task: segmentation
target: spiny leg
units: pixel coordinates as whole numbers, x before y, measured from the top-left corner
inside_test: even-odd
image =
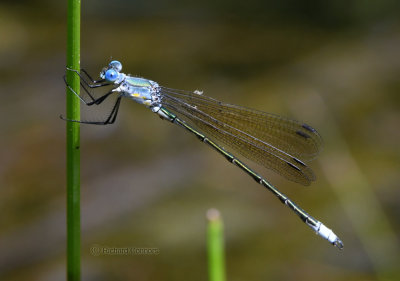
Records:
[[[65,75],[63,77],[65,83],[69,90],[79,98],[85,105],[90,106],[95,104],[98,105],[102,103],[108,96],[112,94],[114,89],[112,89],[103,95],[96,99],[92,96],[88,90],[83,86],[82,87],[86,92],[92,100],[93,101],[88,102],[85,100],[67,83]],[[81,84],[82,86],[82,83]]]
[[[121,96],[119,96],[116,101],[111,112],[108,116],[105,121],[86,121],[74,120],[65,118],[61,115],[60,114],[60,118],[66,121],[73,122],[75,122],[85,124],[104,125],[112,124],[115,122],[118,112],[120,106]]]
[[[85,100],[73,90],[67,82],[66,79],[65,75],[63,76],[64,80],[64,81],[67,86],[75,95],[79,97],[79,99],[87,105],[99,104],[112,92],[109,92],[96,99],[92,94],[90,89],[93,89],[110,85],[112,85],[111,83],[107,82],[103,79],[97,81],[92,78],[84,69],[81,69],[82,73],[86,74],[84,75],[83,75],[76,70],[68,68],[66,69],[73,72],[74,72],[81,78],[80,80],[80,84],[84,90],[91,100],[90,102]],[[89,78],[90,82],[87,81]]]
[[[109,124],[113,124],[115,122],[118,112],[120,106],[120,102],[122,97],[120,95],[117,100],[109,117],[104,124],[104,125]],[[113,116],[111,119],[112,114]],[[114,111],[114,115],[113,113]]]
[[[105,82],[105,79],[95,80],[93,79],[85,69],[81,68],[81,72],[84,73],[92,84],[88,83],[87,83],[90,88],[90,85],[94,85]],[[78,74],[83,80],[83,75],[79,73]],[[86,78],[85,81],[87,82]]]
[[[69,71],[75,72],[88,87],[92,88],[96,88],[106,86],[111,84],[104,79],[96,80],[95,80],[91,77],[85,69],[81,69],[81,72],[86,75],[85,76],[83,75],[78,71],[67,67],[66,69]],[[89,79],[90,83],[88,81]]]
[[[159,109],[163,115],[166,116],[169,121],[184,128],[195,135],[200,140],[213,148],[222,155],[230,162],[234,164],[240,168],[250,176],[258,183],[266,188],[274,194],[281,202],[287,206],[296,214],[300,217],[300,219],[316,232],[320,236],[328,241],[339,249],[343,249],[343,242],[334,234],[332,230],[328,228],[322,223],[311,216],[285,195],[278,190],[274,186],[261,176],[252,170],[240,160],[224,149],[190,126],[173,114],[164,108]]]

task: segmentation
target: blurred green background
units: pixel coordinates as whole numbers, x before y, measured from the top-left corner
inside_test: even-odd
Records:
[[[82,1],[82,66],[95,76],[112,58],[122,61],[125,72],[155,80],[164,86],[190,90],[201,89],[208,95],[224,101],[279,114],[303,121],[318,129],[324,139],[324,148],[318,160],[310,163],[319,180],[309,187],[299,186],[249,162],[276,186],[312,215],[330,227],[344,242],[345,250],[339,251],[314,234],[295,216],[268,192],[213,151],[183,130],[160,119],[146,109],[126,99],[115,124],[111,126],[82,126],[82,280],[207,280],[205,212],[213,206],[221,211],[225,223],[227,280],[400,280],[399,234],[400,162],[400,2],[395,0],[373,1],[256,1],[123,1]],[[0,114],[1,118],[0,199],[0,280],[65,280],[65,123],[57,117],[65,111],[65,86],[62,80],[65,68],[66,22],[66,1],[4,1],[0,2]],[[94,245],[113,247],[150,247],[159,249],[159,255],[115,256],[92,256],[89,249]]]

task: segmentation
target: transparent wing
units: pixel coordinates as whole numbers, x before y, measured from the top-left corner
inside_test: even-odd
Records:
[[[305,124],[275,115],[235,105],[226,104],[205,96],[194,93],[161,87],[162,103],[166,108],[177,113],[183,120],[187,121],[200,129],[208,135],[222,143],[233,148],[247,158],[268,168],[273,170],[288,179],[308,186],[315,179],[313,171],[303,162],[315,158],[319,151],[322,141],[317,131]]]

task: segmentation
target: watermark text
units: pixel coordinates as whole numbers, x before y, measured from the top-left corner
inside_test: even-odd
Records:
[[[124,256],[145,255],[159,255],[161,251],[157,248],[139,247],[114,247],[99,245],[93,245],[90,247],[90,251],[91,255],[96,256]]]

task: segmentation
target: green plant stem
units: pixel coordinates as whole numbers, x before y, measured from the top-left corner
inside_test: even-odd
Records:
[[[208,258],[209,280],[212,281],[225,281],[225,272],[224,249],[223,224],[220,215],[219,211],[215,209],[210,209],[207,213],[208,224],[207,237]]]
[[[73,281],[80,280],[80,189],[80,124],[75,122],[66,122],[67,148],[66,147],[67,169],[67,281]],[[81,4],[80,0],[68,0],[67,23],[67,67],[76,70],[80,70],[80,9]],[[80,120],[80,105],[79,100],[67,87],[66,104],[66,113],[67,119]],[[71,71],[67,71],[66,74],[67,83],[79,94],[80,83],[79,76]]]

